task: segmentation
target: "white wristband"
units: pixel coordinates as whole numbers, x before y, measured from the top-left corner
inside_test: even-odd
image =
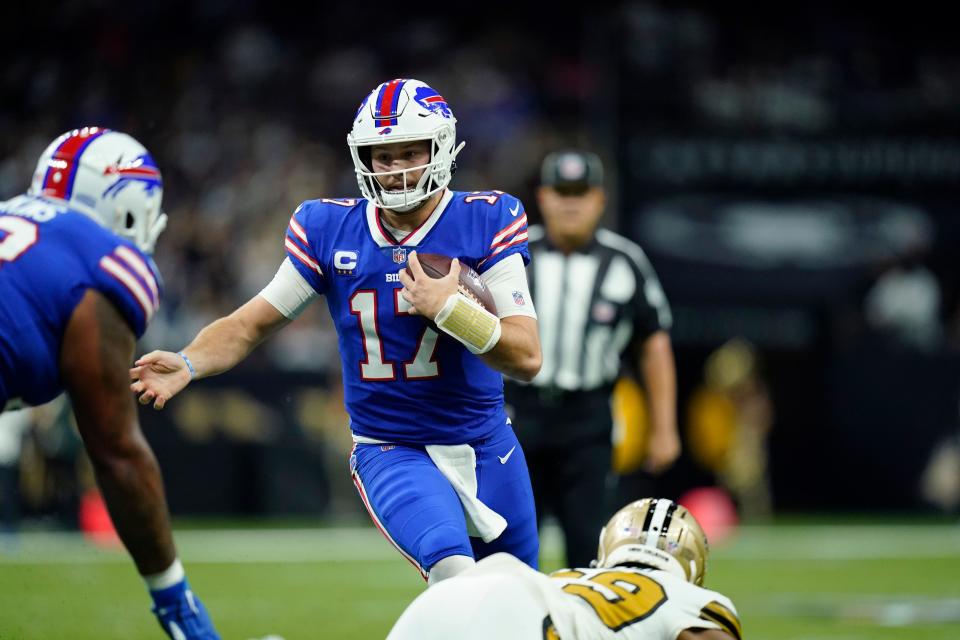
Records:
[[[484,307],[463,295],[455,293],[449,296],[446,302],[434,320],[437,327],[463,344],[474,354],[479,355],[490,351],[499,341],[502,331],[500,320],[497,316],[487,311]]]

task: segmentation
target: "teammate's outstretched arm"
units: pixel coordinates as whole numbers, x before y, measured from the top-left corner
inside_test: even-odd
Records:
[[[129,388],[139,395],[139,402],[145,405],[153,402],[154,409],[162,409],[167,401],[187,386],[192,379],[216,375],[232,368],[246,357],[259,343],[291,321],[261,296],[257,295],[228,316],[219,319],[202,329],[191,343],[179,353],[164,351],[154,351],[141,357],[130,371],[131,384]]]

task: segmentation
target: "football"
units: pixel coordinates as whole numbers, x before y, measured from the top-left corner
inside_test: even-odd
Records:
[[[459,293],[473,300],[495,315],[497,313],[492,294],[477,272],[461,261],[461,270],[459,278]],[[449,273],[452,258],[444,255],[418,252],[417,256],[421,266],[426,274],[433,278],[442,278]],[[409,275],[413,276],[408,264],[406,270]]]

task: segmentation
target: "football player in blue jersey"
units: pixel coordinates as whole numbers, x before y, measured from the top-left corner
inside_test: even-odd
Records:
[[[139,427],[136,406],[129,393],[127,372],[134,355],[135,341],[144,332],[160,301],[159,276],[149,255],[167,220],[161,210],[162,184],[160,173],[146,149],[128,134],[90,127],[64,133],[42,153],[29,191],[0,205],[0,410],[45,403],[68,391],[79,430],[117,531],[147,584],[161,626],[171,638],[209,640],[219,638],[202,604],[191,591],[174,546],[160,469]]]
[[[506,550],[535,567],[538,554],[535,514],[526,461],[503,408],[502,374],[529,381],[539,371],[541,356],[535,313],[526,282],[527,220],[521,201],[500,191],[458,192],[447,189],[462,145],[456,142],[456,118],[440,93],[418,80],[398,79],[380,84],[361,102],[347,140],[363,198],[306,200],[293,213],[285,239],[287,256],[270,285],[233,313],[208,325],[181,353],[153,352],[139,359],[130,373],[141,403],[160,408],[193,379],[220,373],[237,364],[262,340],[291,321],[315,298],[324,295],[338,333],[346,404],[355,444],[350,463],[353,481],[374,523],[431,584],[473,565],[475,559]],[[457,292],[461,263],[475,270],[494,296],[496,314]],[[433,280],[424,273],[416,252],[439,254],[453,258],[448,275]]]

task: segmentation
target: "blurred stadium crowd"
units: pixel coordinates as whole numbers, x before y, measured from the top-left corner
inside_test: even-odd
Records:
[[[954,219],[960,199],[960,51],[932,16],[919,25],[898,24],[899,13],[820,15],[800,8],[726,13],[707,3],[629,2],[603,10],[551,14],[518,6],[471,16],[399,17],[372,5],[294,9],[266,3],[213,0],[116,6],[101,0],[75,0],[50,13],[44,6],[0,9],[8,24],[39,25],[5,36],[0,74],[0,200],[24,191],[40,152],[54,135],[89,123],[134,133],[151,150],[163,173],[169,225],[155,254],[165,281],[165,300],[140,349],[181,347],[203,326],[248,299],[270,280],[283,256],[282,237],[291,212],[305,198],[355,196],[358,190],[344,139],[358,102],[378,82],[396,76],[424,78],[446,95],[459,121],[458,135],[468,142],[453,187],[460,189],[503,189],[531,204],[540,158],[562,144],[586,143],[602,152],[614,180],[607,223],[645,243],[676,307],[682,394],[694,391],[711,352],[748,325],[742,312],[724,339],[703,339],[689,327],[709,320],[710,281],[693,286],[654,232],[640,225],[644,199],[704,188],[725,195],[748,187],[761,194],[804,187],[804,180],[785,172],[767,182],[739,178],[703,145],[701,177],[687,179],[690,163],[671,162],[663,169],[642,160],[683,148],[684,136],[713,136],[721,140],[850,140],[882,134],[893,144],[858,162],[879,167],[856,185],[860,192],[876,191],[892,197],[936,196],[920,216],[906,216],[914,242],[896,233],[898,252],[879,252],[857,265],[848,289],[811,323],[828,326],[828,335],[798,346],[815,354],[794,375],[830,375],[823,363],[834,355],[829,341],[874,332],[886,343],[939,355],[960,352],[960,280],[956,250],[960,224]],[[318,304],[252,358],[248,367],[337,377],[336,336],[324,305]],[[950,378],[954,421],[936,425],[931,441],[956,429],[957,378]],[[770,365],[789,368],[798,358],[773,344]],[[810,180],[820,191],[841,190],[829,175]],[[801,434],[773,443],[787,451]],[[798,415],[818,421],[820,415],[808,406]],[[785,414],[803,400],[781,401]],[[754,305],[775,308],[777,295]],[[946,501],[956,510],[960,496]]]
[[[269,9],[215,2],[181,3],[178,8],[134,6],[117,13],[103,12],[104,2],[69,2],[63,15],[44,20],[49,36],[4,63],[5,106],[1,120],[0,197],[9,197],[25,189],[39,153],[55,132],[88,122],[134,131],[149,145],[163,172],[170,225],[155,255],[166,283],[165,307],[146,340],[148,346],[178,344],[193,336],[200,327],[254,295],[272,276],[282,258],[282,233],[294,208],[306,198],[355,196],[358,190],[344,139],[360,100],[375,84],[402,71],[410,77],[426,77],[456,98],[457,112],[469,150],[456,183],[516,190],[550,141],[543,130],[549,101],[535,94],[529,75],[554,62],[520,32],[485,23],[473,31],[436,20],[409,20],[379,41],[360,41],[346,25],[363,18],[341,8],[322,11],[301,23],[299,13],[269,17]],[[277,367],[325,371],[338,362],[326,315],[318,306],[300,332],[288,332],[267,350]]]

